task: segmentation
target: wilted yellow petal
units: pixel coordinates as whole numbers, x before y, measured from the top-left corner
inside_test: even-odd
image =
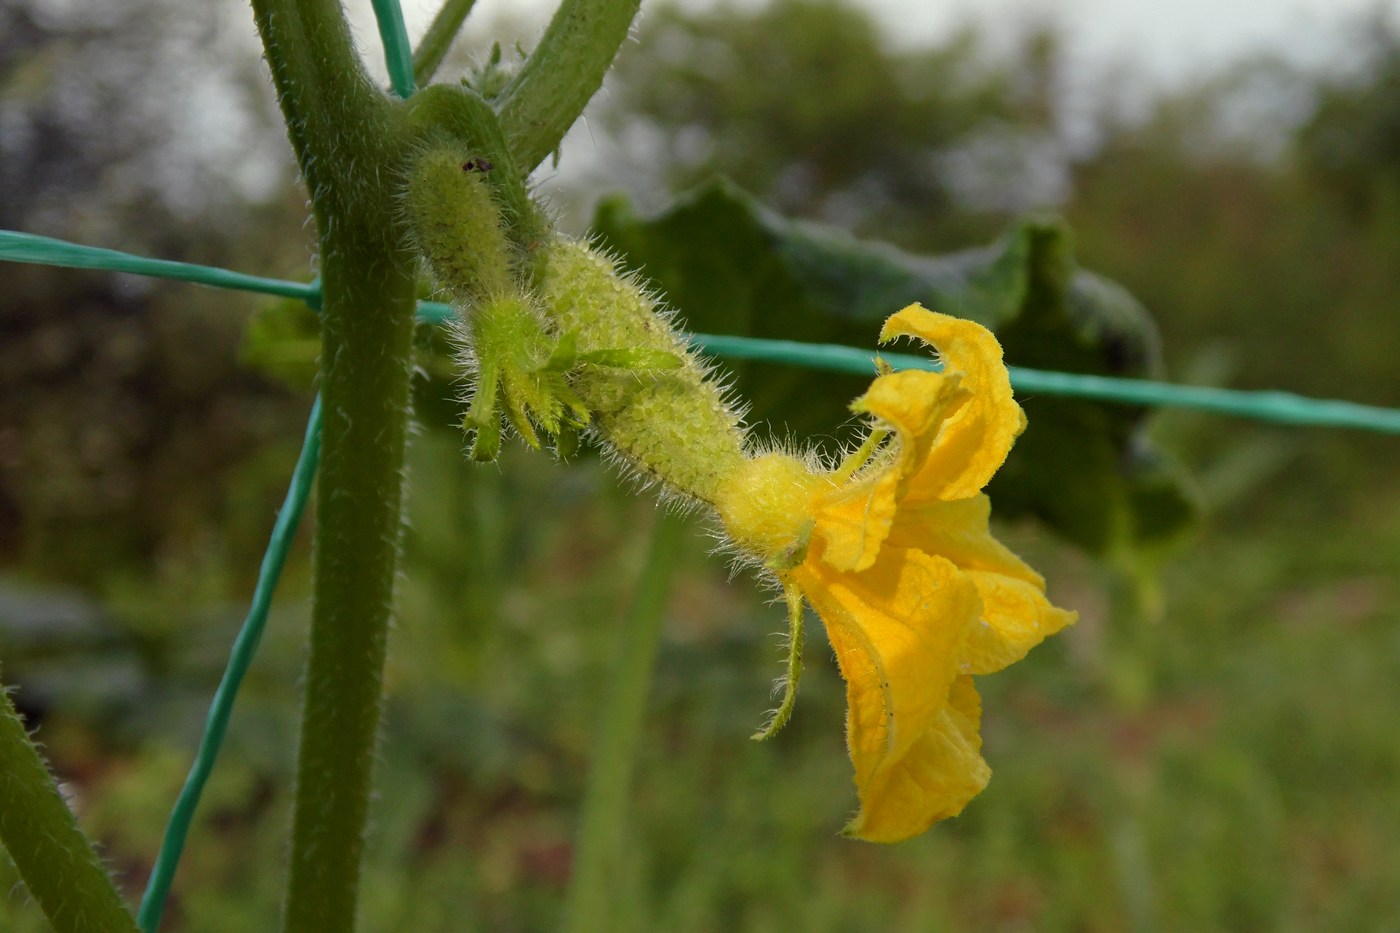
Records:
[[[848,740],[858,786],[864,786],[881,769],[902,758],[940,716],[964,649],[967,633],[981,613],[975,586],[947,560],[913,551],[889,549],[871,569],[861,573],[838,573],[813,552],[793,576],[822,619],[848,686]]]
[[[988,500],[980,491],[1003,462],[1026,421],[1012,394],[998,341],[984,327],[911,305],[887,320],[881,340],[910,335],[932,344],[944,359],[944,372],[883,372],[851,407],[873,421],[867,440],[838,470],[817,471],[798,458],[778,453],[755,455],[720,486],[713,501],[733,541],[778,575],[791,597],[794,584],[822,617],[847,687],[847,734],[861,807],[847,834],[874,842],[896,842],[921,833],[937,820],[955,815],[986,785],[991,773],[980,754],[980,702],[970,675],[994,672],[1023,657],[1036,643],[1074,621],[1075,616],[1048,603],[1042,577],[990,534]]]
[[[1042,588],[1024,580],[988,572],[970,571],[968,575],[976,587],[983,604],[983,616],[970,632],[965,650],[963,671],[973,674],[994,673],[1025,657],[1030,650],[1046,638],[1076,621],[1077,614],[1055,607],[1048,601]]]
[[[923,497],[949,499],[965,498],[979,492],[1003,463],[1013,443],[1025,426],[1024,414],[1014,400],[999,344],[991,332],[977,323],[929,311],[918,305],[911,305],[887,319],[881,334],[881,343],[903,336],[913,336],[933,345],[944,362],[944,373],[962,375],[963,385],[973,396],[946,424],[922,464],[912,485]]]
[[[912,475],[926,457],[941,424],[970,400],[970,394],[957,375],[911,370],[888,373],[877,377],[865,394],[852,403],[851,408],[854,412],[869,414],[893,428],[898,438],[894,471],[901,477]]]
[[[883,453],[846,488],[824,496],[817,519],[817,530],[826,540],[825,561],[836,569],[860,571],[872,566],[894,519],[898,503],[910,479],[925,458],[941,424],[968,399],[955,378],[927,372],[907,371],[877,377],[866,394],[852,404],[852,410],[870,415],[895,433],[892,449]]]
[[[948,703],[901,758],[891,761],[858,787],[862,809],[844,830],[847,835],[873,842],[892,843],[908,839],[925,831],[935,821],[957,815],[986,785],[992,773],[980,753],[980,699],[969,676],[961,676],[951,686]]]
[[[891,547],[908,547],[945,557],[960,568],[991,571],[1044,585],[1042,577],[1008,548],[992,536],[989,526],[991,502],[983,493],[953,501],[921,500],[912,495],[900,502],[898,515],[888,536]]]
[[[985,494],[960,500],[948,501],[901,502],[886,545],[893,548],[912,548],[943,557],[964,570],[977,588],[982,604],[982,617],[969,634],[963,672],[978,674],[993,673],[1024,657],[1036,644],[1075,621],[1076,614],[1052,606],[1046,598],[1043,578],[992,536],[989,527],[990,503]]]
[[[889,470],[824,497],[817,513],[814,533],[824,541],[823,558],[835,571],[858,571],[867,569],[873,564],[896,516],[898,476]]]

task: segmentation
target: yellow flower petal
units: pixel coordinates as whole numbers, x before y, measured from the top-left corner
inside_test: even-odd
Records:
[[[1052,606],[1042,588],[1026,581],[993,573],[972,571],[968,573],[983,603],[983,616],[969,633],[961,670],[973,674],[987,674],[999,671],[1021,659],[1040,642],[1076,621],[1078,614]]]
[[[869,568],[875,561],[896,516],[896,488],[899,479],[892,471],[877,475],[865,482],[854,484],[825,498],[818,510],[814,531],[824,541],[823,558],[834,570],[856,572]]]
[[[991,571],[1043,585],[1043,578],[991,534],[989,524],[991,505],[987,495],[979,494],[962,499],[949,501],[932,500],[914,501],[912,497],[901,502],[898,515],[888,535],[891,547],[908,547],[945,557],[960,568]]]
[[[794,571],[794,578],[822,618],[848,688],[848,741],[858,787],[863,788],[880,772],[902,759],[943,712],[969,630],[981,613],[975,586],[947,560],[913,551],[886,549],[874,566],[861,574],[836,572],[815,553]]]
[[[902,503],[886,544],[893,548],[913,548],[948,559],[966,573],[976,587],[982,602],[982,617],[969,634],[962,671],[981,675],[995,672],[1024,657],[1033,646],[1075,621],[1077,614],[1053,607],[1046,598],[1044,579],[989,533],[990,502],[984,494],[949,502]]]
[[[861,479],[823,498],[817,518],[817,532],[826,539],[825,561],[838,570],[861,571],[872,565],[895,517],[898,500],[904,495],[908,482],[927,456],[940,425],[967,401],[967,394],[958,386],[958,379],[928,372],[906,371],[876,377],[867,393],[851,405],[854,411],[869,414],[896,433],[893,450],[864,471]]]
[[[887,319],[881,334],[881,343],[903,336],[914,336],[934,346],[944,362],[944,373],[962,375],[963,385],[973,396],[943,427],[911,486],[922,498],[963,499],[980,491],[1003,463],[1013,443],[1025,426],[1025,416],[1014,400],[999,344],[991,332],[977,323],[929,311],[918,305],[911,305]]]
[[[902,758],[884,767],[860,788],[861,810],[845,829],[847,835],[873,842],[896,843],[922,833],[935,821],[957,815],[987,784],[991,771],[980,753],[980,700],[970,676],[961,676],[952,685],[947,705]]]
[[[981,325],[930,312],[914,304],[888,319],[881,340],[912,335],[934,345],[945,361],[944,373],[885,372],[852,407],[874,422],[866,442],[836,471],[816,471],[800,459],[777,453],[754,456],[721,485],[713,501],[733,541],[778,575],[791,599],[794,584],[822,617],[847,686],[848,742],[861,808],[846,832],[870,841],[895,842],[919,834],[937,820],[958,814],[987,783],[991,773],[980,753],[980,702],[970,675],[1000,670],[1076,618],[1047,602],[1043,578],[989,533],[989,500],[979,492],[1003,462],[1026,421],[1012,394],[998,341]]]

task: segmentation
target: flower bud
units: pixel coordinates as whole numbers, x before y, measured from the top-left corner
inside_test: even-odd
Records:
[[[438,147],[427,150],[415,160],[402,202],[418,245],[436,279],[458,302],[473,306],[487,297],[505,294],[512,291],[511,250],[503,229],[501,213],[482,174],[491,168],[481,160],[473,159],[455,147]]]

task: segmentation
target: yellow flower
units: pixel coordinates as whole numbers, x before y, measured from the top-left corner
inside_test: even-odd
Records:
[[[715,504],[732,538],[776,573],[788,596],[794,639],[788,693],[766,735],[785,721],[800,665],[797,653],[803,596],[821,616],[848,687],[848,740],[861,809],[845,830],[856,838],[889,843],[920,834],[937,820],[955,815],[984,787],[991,773],[980,753],[980,701],[970,675],[992,673],[1018,660],[1042,639],[1073,622],[1076,616],[1047,602],[1043,579],[989,533],[989,500],[980,492],[1000,466],[1026,421],[1012,394],[999,343],[983,326],[911,305],[885,322],[881,342],[909,335],[933,345],[944,362],[943,372],[884,372],[852,407],[872,420],[871,434],[862,448],[837,470],[820,471],[789,455],[774,452],[753,458],[725,486]]]

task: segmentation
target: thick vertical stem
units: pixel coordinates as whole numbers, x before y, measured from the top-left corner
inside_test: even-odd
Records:
[[[382,702],[382,677],[398,552],[414,304],[414,265],[395,206],[395,185],[411,143],[401,108],[370,83],[353,48],[339,0],[252,0],[278,97],[311,198],[318,228],[323,288],[321,391],[324,405],[321,475],[317,493],[316,577],[310,651],[300,742],[291,860],[284,919],[287,931],[353,931],[364,833],[372,787],[374,753]]]
[[[383,140],[384,120],[392,107],[387,97],[372,83],[356,53],[340,0],[252,0],[255,17],[290,139],[323,231],[328,197],[346,205],[371,201],[377,192],[367,191],[363,200],[354,184],[366,170],[366,160],[377,141]]]
[[[137,932],[136,924],[60,794],[4,687],[0,687],[0,841],[14,862],[29,891],[58,933],[84,933],[88,931]]]
[[[298,767],[292,851],[284,924],[287,931],[353,931],[364,831],[371,795],[375,744],[381,710],[382,676],[398,555],[414,304],[412,264],[381,232],[342,230],[323,240],[324,311],[321,390],[324,402],[323,451],[317,502],[315,598]]]

